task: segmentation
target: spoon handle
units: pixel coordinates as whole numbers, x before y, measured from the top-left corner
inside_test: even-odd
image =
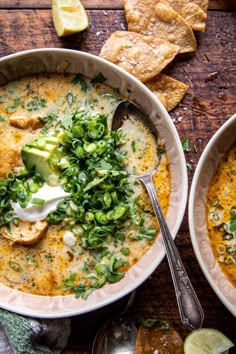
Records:
[[[155,189],[153,184],[152,177],[155,172],[154,170],[153,173],[136,177],[143,183],[147,190],[149,195],[158,221],[162,235],[164,244],[166,249],[166,253],[169,264],[174,285],[175,289],[178,306],[182,323],[191,329],[197,329],[201,327],[203,322],[204,316],[202,308],[185,269],[172,237],[169,230],[164,218],[156,193]]]

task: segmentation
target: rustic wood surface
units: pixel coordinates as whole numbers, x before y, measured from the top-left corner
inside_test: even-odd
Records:
[[[41,0],[37,1],[33,0],[1,0],[0,4],[0,8],[12,9],[17,8],[30,8],[28,9],[35,8],[51,8],[51,0]],[[80,0],[87,9],[123,9],[123,0]],[[231,10],[236,8],[235,0],[209,0],[209,10],[216,9],[224,9]]]
[[[209,4],[207,31],[203,33],[196,33],[198,48],[196,53],[178,56],[172,64],[165,70],[168,74],[189,84],[190,88],[184,100],[171,114],[173,120],[181,138],[189,137],[191,150],[186,155],[186,160],[192,167],[189,171],[189,186],[197,163],[206,144],[219,127],[236,111],[236,0],[212,0]],[[63,39],[58,38],[53,27],[50,0],[0,0],[0,57],[23,50],[44,47],[58,47],[69,48],[88,52],[97,55],[103,44],[112,32],[126,29],[126,23],[123,11],[122,0],[84,0],[83,2],[87,9],[90,20],[90,27],[83,32]],[[176,244],[201,302],[205,313],[204,327],[211,327],[221,330],[232,340],[236,343],[236,320],[223,305],[219,300],[207,282],[196,260],[191,244],[186,210],[185,216],[176,240]],[[183,339],[189,332],[180,321],[167,260],[165,259],[149,279],[137,289],[136,298],[130,310],[131,317],[136,321],[141,318],[157,318],[159,313],[179,331]],[[72,333],[63,354],[86,354],[91,353],[92,341],[97,330],[103,321],[123,308],[127,299],[123,299],[114,304],[89,314],[72,318]],[[194,146],[198,147],[196,152]],[[236,352],[234,348],[231,353]]]

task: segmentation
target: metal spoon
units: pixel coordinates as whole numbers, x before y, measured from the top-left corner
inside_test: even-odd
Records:
[[[119,316],[105,322],[98,332],[94,340],[92,350],[92,354],[134,354],[136,338],[137,334],[137,329],[132,321],[124,317],[124,315],[130,307],[133,302],[135,295],[135,291],[133,291],[130,296],[127,304],[125,308]]]
[[[165,247],[168,261],[174,285],[180,316],[183,324],[191,329],[197,329],[201,327],[204,319],[204,314],[202,308],[188,276],[167,225],[154,188],[152,177],[156,173],[159,163],[150,172],[140,175],[131,175],[143,183],[146,188],[150,198],[159,224]],[[141,120],[155,136],[155,131],[153,128],[152,124],[144,114],[134,103],[127,101],[121,101],[116,108],[113,117],[111,130],[116,130],[122,126],[124,120],[129,118],[129,116],[140,121]]]

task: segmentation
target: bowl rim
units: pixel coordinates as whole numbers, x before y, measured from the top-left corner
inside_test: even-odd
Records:
[[[175,142],[178,148],[178,154],[182,172],[182,184],[184,187],[181,196],[181,208],[179,208],[175,224],[173,228],[173,239],[176,237],[184,216],[186,209],[188,194],[188,176],[185,157],[180,138],[177,130],[170,116],[162,104],[152,92],[141,82],[123,69],[112,63],[96,55],[76,50],[61,48],[52,48],[41,48],[25,50],[8,55],[0,58],[0,65],[6,61],[31,55],[37,53],[47,54],[52,52],[66,54],[73,54],[84,59],[91,59],[99,62],[111,68],[120,75],[135,83],[136,86],[147,94],[155,104],[175,138]],[[122,298],[141,285],[155,270],[163,260],[166,251],[162,251],[159,263],[152,264],[149,268],[148,274],[144,275],[138,279],[130,286],[116,294],[113,293],[109,298],[104,299],[97,304],[88,309],[85,306],[85,309],[81,308],[76,311],[65,310],[59,313],[48,313],[46,309],[40,315],[36,312],[17,309],[13,306],[7,306],[0,303],[1,307],[6,309],[23,315],[41,318],[59,318],[78,315],[93,311],[116,301]],[[31,296],[36,296],[32,294],[27,294]],[[54,297],[60,297],[59,295]]]
[[[198,162],[193,178],[191,186],[189,195],[188,210],[188,218],[189,228],[191,240],[196,257],[203,272],[207,280],[214,291],[218,297],[229,311],[236,317],[236,309],[226,297],[222,293],[219,288],[216,284],[212,276],[205,265],[201,252],[198,245],[197,238],[197,234],[195,230],[194,223],[194,204],[198,182],[200,177],[203,166],[208,157],[209,153],[211,152],[220,136],[226,132],[229,128],[236,120],[236,112],[217,130],[208,142]]]

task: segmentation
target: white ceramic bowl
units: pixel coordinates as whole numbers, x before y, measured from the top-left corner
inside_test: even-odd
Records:
[[[170,117],[159,101],[155,97],[143,84],[120,68],[98,57],[86,53],[71,50],[50,48],[51,49],[38,49],[18,53],[0,59],[0,85],[20,78],[25,75],[43,72],[59,72],[63,71],[76,74],[80,73],[93,79],[100,71],[107,79],[106,83],[115,88],[119,88],[120,92],[136,103],[149,115],[160,135],[165,139],[171,174],[171,189],[167,221],[174,239],[180,226],[185,210],[187,198],[187,176],[186,165],[181,143],[175,127]],[[109,284],[93,292],[86,301],[81,299],[76,299],[74,295],[52,297],[31,295],[0,285],[0,307],[22,314],[37,317],[52,318],[76,315],[91,311],[115,301],[129,293],[145,281],[161,262],[166,253],[160,236],[155,243],[136,265],[131,268],[120,282],[113,284]]]
[[[236,317],[236,290],[222,271],[218,263],[214,257],[207,231],[205,205],[209,184],[223,155],[236,140],[236,114],[223,124],[223,125],[214,135],[207,145],[200,159],[195,172],[190,192],[189,203],[189,225],[192,242],[195,253],[202,270],[211,286],[219,298],[232,314]]]

